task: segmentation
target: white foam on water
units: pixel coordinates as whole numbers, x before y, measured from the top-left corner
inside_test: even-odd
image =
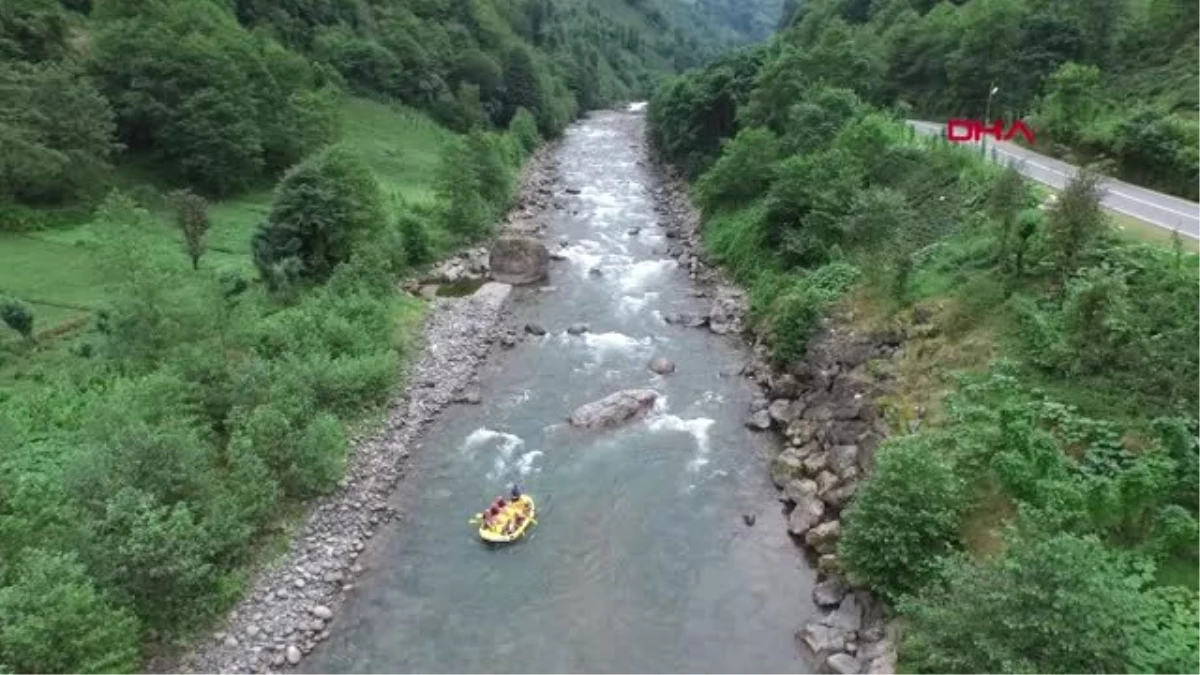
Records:
[[[513,434],[496,431],[485,427],[481,427],[470,433],[464,443],[464,448],[469,450],[494,443],[502,458],[506,459],[512,456],[513,451],[524,445],[524,440]]]
[[[696,443],[697,449],[696,455],[688,464],[689,470],[695,471],[708,464],[707,456],[710,450],[710,430],[716,420],[709,418],[699,418],[685,419],[677,415],[661,413],[648,419],[647,426],[652,431],[666,431],[687,433],[692,436]],[[665,403],[661,408],[656,401],[655,412],[665,410]]]
[[[515,463],[515,468],[520,475],[525,476],[535,471],[541,470],[534,466],[534,462],[545,454],[539,450],[533,450],[521,455]]]
[[[662,259],[660,260],[646,260],[635,263],[622,275],[621,280],[622,288],[627,291],[641,290],[650,284],[667,270],[676,266],[676,261],[672,259]]]
[[[620,298],[617,310],[624,314],[636,314],[642,311],[646,306],[650,302],[658,299],[660,293],[654,292],[648,292],[638,295],[625,295]],[[655,309],[654,314],[661,318],[661,314]]]
[[[645,110],[647,106],[647,102],[642,101],[640,102],[634,102],[629,104],[628,111],[631,112],[640,112]]]
[[[587,333],[583,336],[587,346],[600,360],[613,355],[619,355],[634,354],[653,345],[653,339],[648,337],[640,340],[618,332],[605,332],[601,333]]]

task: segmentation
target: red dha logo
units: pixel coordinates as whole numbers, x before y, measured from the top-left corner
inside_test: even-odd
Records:
[[[985,134],[990,136],[997,141],[1008,141],[1018,134],[1022,135],[1029,144],[1034,144],[1034,135],[1031,129],[1021,120],[1017,120],[1005,131],[1003,120],[997,120],[988,125],[977,120],[965,119],[951,119],[946,122],[946,138],[952,142],[968,142],[980,140]]]

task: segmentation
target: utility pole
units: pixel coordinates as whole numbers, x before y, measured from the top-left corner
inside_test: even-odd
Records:
[[[990,109],[992,98],[998,91],[998,87],[993,82],[990,87],[985,108],[985,117],[983,121],[984,125],[990,125]],[[986,160],[986,134],[981,137],[981,153]]]

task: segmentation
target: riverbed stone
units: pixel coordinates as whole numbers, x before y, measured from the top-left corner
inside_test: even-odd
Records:
[[[803,465],[803,459],[797,454],[796,449],[788,447],[772,460],[770,468],[771,479],[777,487],[783,488],[791,481],[797,478],[802,478],[804,474]]]
[[[615,426],[646,412],[651,408],[658,397],[658,392],[647,389],[630,389],[616,392],[602,399],[580,406],[571,414],[570,422],[573,426],[588,429],[597,429]]]
[[[788,529],[790,533],[798,537],[805,536],[813,527],[819,524],[825,512],[825,504],[814,495],[801,498],[796,504],[788,519]]]
[[[860,673],[862,667],[859,661],[852,656],[844,652],[840,652],[829,656],[826,660],[826,667],[833,673],[840,675],[847,675]]]
[[[803,404],[797,401],[786,399],[778,399],[771,402],[767,412],[771,418],[779,428],[784,429],[794,420],[798,418],[803,410]]]
[[[805,543],[820,554],[831,553],[836,549],[836,545],[841,535],[841,525],[839,520],[834,519],[821,524],[807,531],[805,538]]]
[[[292,644],[286,647],[285,654],[286,661],[290,664],[295,665],[299,663],[302,658],[302,654],[299,648],[296,645]]]
[[[658,374],[663,375],[671,374],[676,370],[676,366],[674,362],[664,357],[657,357],[649,362],[648,367],[650,370]]]
[[[795,376],[789,373],[773,376],[770,381],[769,389],[770,397],[777,399],[795,399],[801,394],[799,382]]]
[[[851,593],[844,596],[835,611],[831,613],[822,620],[824,624],[847,633],[856,633],[862,628],[863,618],[863,608],[855,594]]]
[[[845,644],[845,637],[841,631],[817,621],[809,621],[802,630],[800,636],[802,641],[816,658],[820,658],[826,655],[843,651]]]
[[[811,476],[818,476],[827,466],[827,453],[823,452],[816,452],[804,458],[803,463],[805,474]]]
[[[771,428],[771,416],[767,410],[759,410],[751,414],[745,422],[745,426],[753,430],[760,431],[765,431]]]
[[[833,510],[838,511],[842,510],[849,502],[857,491],[858,485],[857,481],[850,481],[834,489],[824,492],[819,495],[823,502]]]
[[[855,445],[839,445],[830,449],[828,454],[829,464],[836,474],[843,479],[848,478],[847,474],[853,470],[857,475],[857,465],[859,448]]]
[[[316,618],[327,621],[332,618],[333,612],[327,607],[323,605],[317,605],[312,607],[310,611]]]
[[[836,607],[842,602],[849,590],[843,580],[837,576],[831,576],[813,586],[812,595],[814,603],[821,607]]]
[[[492,279],[507,284],[517,285],[532,284],[547,278],[549,266],[549,252],[541,242],[534,237],[514,236],[501,236],[493,243],[489,252],[489,262]]]
[[[588,332],[589,328],[588,324],[580,322],[577,322],[570,325],[567,329],[567,333],[571,335],[581,335]]]
[[[815,477],[815,481],[818,487],[817,494],[822,495],[828,493],[837,487],[839,481],[836,475],[827,470],[821,470]]]
[[[808,479],[792,479],[786,483],[783,489],[786,500],[796,504],[806,499],[817,496],[818,492],[817,484],[813,481]]]

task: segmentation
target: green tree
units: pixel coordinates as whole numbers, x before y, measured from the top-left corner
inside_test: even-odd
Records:
[[[1050,212],[1046,225],[1046,229],[1056,270],[1062,283],[1080,267],[1083,257],[1092,246],[1107,231],[1108,221],[1100,205],[1101,193],[1098,174],[1082,170],[1067,186]]]
[[[34,316],[28,305],[15,298],[3,298],[0,302],[0,319],[13,330],[17,332],[28,342],[33,342]]]
[[[221,195],[245,188],[269,169],[283,168],[271,163],[292,161],[306,150],[301,144],[324,142],[324,138],[314,137],[313,101],[292,95],[317,88],[315,75],[305,60],[291,57],[267,38],[244,31],[229,8],[206,0],[155,0],[130,8],[107,5],[95,22],[92,63],[102,89],[115,106],[119,138],[132,150],[147,154],[204,192]]]
[[[24,553],[12,572],[11,583],[0,587],[0,662],[15,672],[136,672],[139,665],[139,626],[136,619],[113,602],[94,582],[73,555],[31,550]]]
[[[510,49],[505,53],[504,66],[504,84],[507,95],[508,113],[503,121],[505,125],[518,108],[525,108],[538,115],[543,111],[545,97],[540,70],[532,54],[527,48],[518,46]]]
[[[698,180],[696,188],[700,205],[707,211],[714,211],[722,207],[738,206],[765,194],[774,177],[775,164],[780,154],[779,141],[773,133],[764,128],[751,128],[742,131],[724,146],[720,159]]]
[[[200,260],[207,248],[206,236],[211,226],[207,202],[201,197],[187,190],[181,190],[173,193],[171,197],[175,212],[176,223],[179,227],[184,239],[184,248],[191,261],[193,269],[198,269]]]
[[[966,498],[965,487],[945,449],[928,437],[916,436],[892,440],[878,449],[875,474],[862,484],[844,517],[845,533],[839,545],[839,552],[852,578],[893,601],[919,590],[936,579],[941,557],[953,552],[959,544],[958,529]]]
[[[1012,543],[999,559],[977,564],[961,557],[946,565],[944,582],[899,605],[909,620],[900,658],[920,672],[1129,672],[1130,656],[1143,637],[1136,619],[1143,614],[1143,579],[1133,573],[1116,555],[1095,538],[1058,534],[1023,537]]]
[[[0,57],[6,60],[18,60],[33,63],[43,63],[64,58],[68,50],[67,40],[69,31],[69,25],[66,13],[57,0],[9,0],[0,7]]]
[[[433,259],[433,244],[428,230],[423,221],[417,214],[404,210],[397,217],[396,226],[401,236],[408,263],[412,265],[422,265],[429,262]]]
[[[0,144],[6,148],[0,155],[0,197],[30,202],[58,202],[78,196],[98,181],[108,167],[109,158],[117,147],[113,139],[115,131],[114,115],[110,106],[79,69],[68,64],[48,62],[39,64],[0,63]]]
[[[1029,195],[1028,187],[1016,168],[1009,166],[1000,175],[993,184],[988,200],[987,208],[988,216],[997,224],[999,249],[997,254],[1003,265],[1007,267],[1010,265],[1010,253],[1013,246],[1015,234],[1013,230],[1016,226],[1019,213],[1028,201]]]
[[[265,280],[277,286],[285,279],[287,270],[292,270],[301,278],[320,282],[328,278],[336,266],[349,258],[354,242],[383,227],[385,220],[380,189],[369,168],[348,149],[335,145],[310,158],[287,173],[276,190],[268,220],[255,234],[252,247],[255,262]]]

